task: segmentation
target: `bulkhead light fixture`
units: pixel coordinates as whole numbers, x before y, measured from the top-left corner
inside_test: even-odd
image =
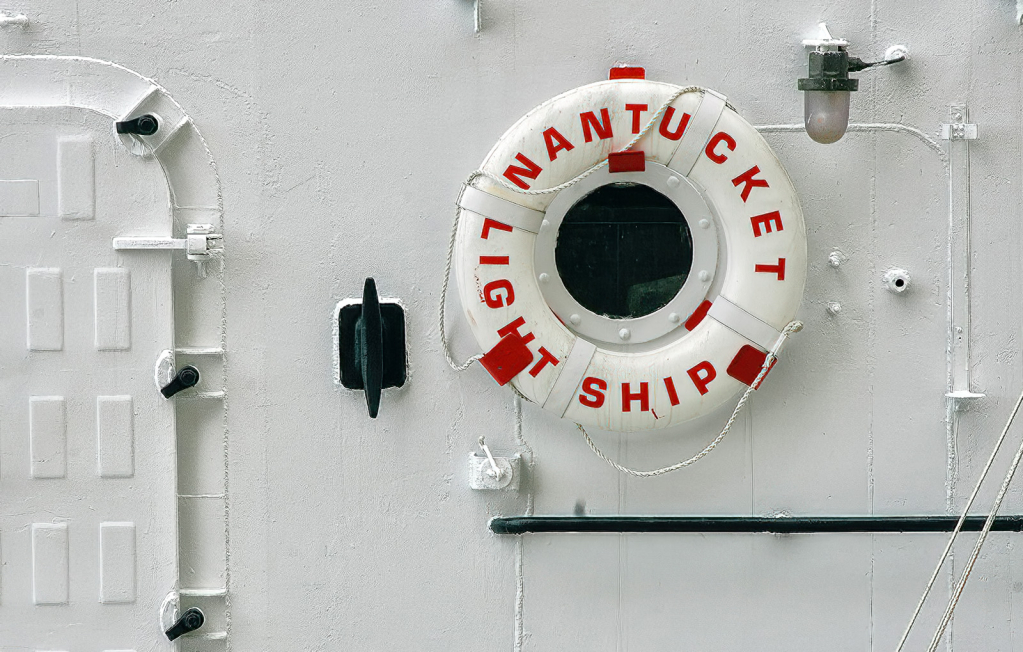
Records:
[[[886,53],[884,60],[876,62],[865,62],[858,58],[849,56],[847,51],[848,41],[832,37],[826,25],[821,23],[822,38],[803,40],[804,47],[812,47],[808,61],[808,77],[798,79],[798,89],[804,92],[804,119],[806,132],[814,141],[824,144],[834,143],[843,137],[848,125],[850,104],[850,92],[858,90],[858,80],[849,77],[849,73],[861,71],[868,68],[896,63],[906,59],[908,50],[903,46],[891,46]]]

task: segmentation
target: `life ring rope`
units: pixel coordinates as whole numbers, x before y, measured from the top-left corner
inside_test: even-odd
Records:
[[[790,334],[800,331],[803,326],[802,322],[793,320],[784,328],[775,344],[771,348],[765,358],[762,368],[754,381],[745,391],[738,401],[729,418],[720,432],[705,448],[695,455],[670,466],[648,471],[639,471],[620,464],[610,458],[598,448],[582,424],[576,424],[590,448],[595,454],[617,470],[622,473],[638,477],[653,477],[673,472],[694,464],[712,451],[726,436],[751,395],[758,387],[776,360],[778,352]]]
[[[606,157],[596,164],[573,178],[555,186],[541,189],[524,189],[514,185],[497,175],[483,170],[477,170],[469,176],[464,185],[468,186],[478,177],[483,176],[499,184],[504,188],[522,195],[533,196],[550,194],[559,192],[575,184],[608,165],[610,158]],[[682,95],[693,92],[708,94],[708,90],[699,86],[687,86],[677,90],[664,102],[642,130],[631,139],[618,153],[630,151],[637,143],[645,137],[653,126],[660,121],[665,111]],[[726,101],[724,105],[733,108]]]
[[[478,189],[475,183],[480,177],[485,177],[502,188],[521,196],[540,196],[558,193],[576,184],[610,164],[609,155],[571,179],[548,188],[533,189],[515,186],[494,173],[479,169],[469,174],[463,184],[463,191],[456,204],[441,290],[438,323],[441,347],[449,366],[457,372],[463,371],[482,358],[483,354],[473,355],[460,364],[452,355],[446,332],[446,302],[461,214],[461,210],[474,210],[468,203],[479,202],[484,215],[500,211],[505,214],[506,220],[527,231],[534,232],[532,209]],[[793,320],[780,332],[738,307],[726,315],[733,318],[735,313],[744,319],[724,319],[727,327],[755,342],[768,351],[758,374],[741,396],[719,434],[702,450],[690,458],[662,468],[646,471],[631,469],[612,460],[598,448],[582,424],[576,423],[592,451],[619,472],[638,477],[653,477],[673,472],[689,466],[706,456],[724,439],[754,391],[758,388],[776,360],[778,353],[788,337],[802,328],[803,323]],[[637,145],[663,117],[668,109],[680,96],[697,91],[707,97],[719,98],[712,122],[716,122],[723,105],[735,110],[722,96],[698,86],[687,86],[674,91],[652,116],[641,130],[623,147],[614,153],[628,152]],[[559,393],[553,391],[544,403],[562,403]],[[533,400],[523,394],[513,385],[509,385],[518,397]],[[701,116],[691,125],[696,128],[699,118],[708,118],[712,107],[708,106],[708,116]],[[579,351],[579,358],[590,358]]]
[[[454,371],[461,372],[483,357],[483,354],[475,354],[462,363],[458,363],[451,353],[446,333],[446,303],[461,209],[456,200],[455,211],[441,290],[438,324],[441,347],[447,362]],[[540,195],[556,193],[577,183],[607,165],[610,158],[604,158],[600,162],[573,178],[554,187],[542,189],[523,189],[511,184],[494,174],[478,169],[470,174],[462,184],[465,187],[475,188],[474,181],[481,176],[492,180],[509,190],[522,195]],[[621,151],[628,151],[640,141],[661,118],[669,106],[684,94],[692,92],[707,93],[707,89],[699,86],[687,86],[677,90],[664,102],[643,128]],[[726,106],[732,108],[726,101]]]

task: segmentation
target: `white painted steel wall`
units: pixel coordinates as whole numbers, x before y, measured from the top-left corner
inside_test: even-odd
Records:
[[[571,513],[579,501],[593,514],[939,514],[961,505],[1023,381],[1021,365],[1020,169],[1023,36],[1008,0],[952,2],[726,0],[712,4],[482,0],[483,32],[473,36],[471,2],[164,2],[14,0],[4,8],[28,15],[30,26],[0,29],[2,53],[85,55],[118,63],[160,82],[187,111],[209,143],[223,184],[228,344],[229,539],[213,517],[190,532],[179,563],[184,575],[207,535],[213,550],[226,548],[230,580],[228,639],[200,649],[269,650],[884,650],[893,648],[945,540],[941,535],[566,535],[496,538],[485,526],[492,515]],[[852,54],[877,59],[894,42],[909,46],[910,63],[863,74],[851,108],[853,123],[904,123],[935,137],[951,103],[966,102],[982,136],[971,144],[974,387],[988,395],[959,417],[956,446],[947,445],[945,421],[948,186],[942,159],[920,139],[898,132],[852,132],[836,145],[818,146],[800,132],[767,135],[804,201],[811,271],[801,317],[807,323],[720,450],[685,472],[645,481],[621,477],[590,453],[574,427],[526,405],[518,428],[513,400],[477,367],[456,376],[442,357],[434,315],[458,185],[510,125],[530,108],[564,90],[602,78],[616,61],[645,66],[649,79],[716,88],[753,124],[801,123],[803,99],[794,84],[805,72],[804,39],[821,19],[852,43]],[[385,395],[379,420],[367,419],[363,399],[334,385],[330,318],[336,301],[359,294],[368,275],[407,306],[412,370],[406,389]],[[994,534],[957,613],[950,646],[959,650],[1018,650],[1023,570],[1019,535]],[[471,493],[463,464],[481,433],[496,450],[531,455],[534,473],[517,496]],[[598,432],[598,443],[631,465],[648,468],[698,451],[727,414],[720,413],[671,439],[641,435],[624,440]],[[194,472],[216,474],[219,439],[192,442]],[[880,275],[893,265],[911,271],[914,287],[902,297],[884,291]],[[924,646],[947,594],[943,584],[911,644]],[[476,352],[454,302],[449,316],[457,352]],[[178,309],[178,339],[204,317]],[[828,267],[827,256],[836,247],[850,257],[839,269]],[[1016,489],[1004,511],[1023,511],[1023,493]],[[823,309],[832,300],[844,307],[834,318]],[[179,291],[191,269],[174,273]],[[14,508],[0,495],[0,513]]]

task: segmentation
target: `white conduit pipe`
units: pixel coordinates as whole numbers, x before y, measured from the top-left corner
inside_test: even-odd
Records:
[[[964,570],[961,578],[952,596],[951,596],[942,620],[933,637],[928,652],[935,652],[940,640],[953,616],[954,611],[992,526],[995,518],[1012,480],[1023,457],[1023,440],[1020,445],[1006,475],[986,520],[973,552]],[[1023,393],[1020,397],[1006,427],[1007,431],[1023,400]]]

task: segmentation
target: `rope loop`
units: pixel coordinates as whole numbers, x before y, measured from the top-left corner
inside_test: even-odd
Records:
[[[599,457],[621,473],[639,477],[655,477],[676,471],[694,464],[710,453],[726,436],[751,395],[760,385],[776,359],[781,347],[790,334],[800,331],[803,326],[802,322],[794,320],[786,326],[775,344],[767,354],[758,376],[742,395],[720,433],[703,449],[695,455],[670,466],[648,471],[639,471],[622,465],[611,459],[597,447],[586,430],[580,423],[577,426],[591,450]]]
[[[653,477],[682,469],[698,461],[707,455],[724,439],[752,393],[758,387],[774,362],[781,347],[790,334],[802,330],[802,322],[792,321],[787,325],[776,343],[768,353],[758,376],[741,397],[727,422],[717,437],[701,451],[694,456],[670,466],[650,471],[638,471],[621,465],[608,457],[599,449],[581,424],[577,426],[591,449],[598,456],[620,472],[639,477]],[[457,372],[463,371],[484,356],[480,354],[469,357],[464,363],[458,363],[451,353],[446,332],[446,302],[461,208],[456,204],[441,290],[438,318],[438,328],[443,353],[450,367]],[[517,194],[528,196],[537,196],[557,193],[575,184],[608,165],[609,159],[605,158],[570,180],[549,188],[535,189],[522,189],[485,170],[479,169],[469,174],[463,185],[472,186],[478,178],[484,177]],[[619,152],[629,151],[644,138],[672,104],[682,95],[693,92],[706,93],[706,89],[698,86],[688,86],[676,90],[651,117],[642,130],[631,139]],[[735,108],[726,103],[729,108]]]

